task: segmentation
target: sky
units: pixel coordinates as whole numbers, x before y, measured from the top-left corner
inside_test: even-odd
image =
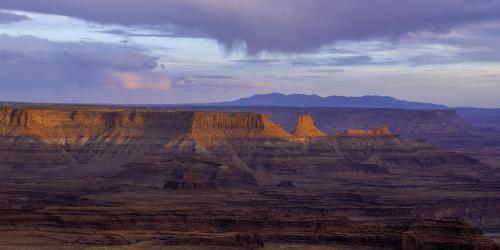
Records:
[[[0,0],[0,101],[67,103],[108,103],[133,104],[196,103],[226,101],[258,94],[278,92],[287,94],[298,93],[326,96],[335,95],[355,96],[372,95],[392,96],[401,99],[444,104],[449,106],[500,107],[500,0],[183,0]]]

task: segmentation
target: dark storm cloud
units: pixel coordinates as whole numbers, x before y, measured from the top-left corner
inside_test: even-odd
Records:
[[[249,53],[257,53],[263,51],[299,52],[317,49],[323,45],[345,40],[358,40],[383,37],[396,37],[418,31],[445,32],[459,25],[499,19],[500,1],[491,0],[281,0],[110,0],[0,0],[0,8],[22,10],[65,15],[106,24],[116,24],[136,26],[145,26],[159,30],[174,26],[190,31],[200,31],[225,45],[228,49],[244,44]]]
[[[12,23],[24,21],[29,20],[28,16],[15,14],[13,13],[0,11],[0,24]]]

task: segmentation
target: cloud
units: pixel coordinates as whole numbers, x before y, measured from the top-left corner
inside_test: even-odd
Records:
[[[351,56],[332,56],[324,58],[305,57],[301,58],[293,59],[289,61],[290,64],[296,66],[301,66],[314,67],[321,66],[319,67],[326,66],[333,66],[331,67],[340,66],[355,66],[376,65],[393,64],[398,62],[388,60],[382,61],[375,61],[372,57],[363,55],[355,55]]]
[[[500,62],[499,44],[497,41],[500,37],[500,22],[487,22],[482,24],[470,25],[466,25],[447,34],[437,35],[426,33],[413,34],[408,36],[401,40],[399,46],[395,47],[393,51],[397,50],[402,51],[401,56],[407,58],[400,61],[404,63],[415,66],[423,65],[469,63],[496,63]]]
[[[267,64],[283,62],[283,60],[277,59],[272,59],[254,58],[247,58],[243,59],[234,59],[229,61],[243,64],[258,64],[262,65],[263,64]]]
[[[396,61],[388,60],[386,59],[377,61],[373,58],[369,56],[363,55],[351,55],[347,56],[335,55],[326,55],[328,56],[322,55],[322,57],[309,56],[295,57],[283,59],[255,59],[253,58],[247,59],[229,60],[232,62],[245,65],[262,65],[267,67],[271,64],[275,66],[280,64],[281,65],[303,66],[308,67],[320,67],[329,66],[333,67],[338,66],[354,66],[377,65],[397,63]]]
[[[312,70],[307,70],[307,72],[316,73],[342,73],[347,71],[343,69],[314,69]]]
[[[164,74],[153,72],[110,72],[107,76],[106,83],[111,87],[121,87],[129,90],[133,90],[146,89],[155,90],[166,91],[170,89],[172,84],[171,80]]]
[[[157,67],[157,58],[147,55],[137,48],[101,43],[75,42],[56,42],[31,36],[24,36],[14,37],[6,35],[0,35],[0,53],[9,54],[11,58],[11,63],[23,61],[35,61],[43,63],[47,63],[75,65],[82,67],[91,67],[107,69],[135,71],[140,70],[153,69]]]
[[[103,30],[99,32],[108,34],[117,35],[127,37],[160,37],[175,38],[179,37],[186,38],[206,38],[207,34],[202,33],[202,32],[194,30],[188,30],[182,29],[178,27],[170,25],[161,28],[161,32],[153,31],[132,31],[125,29],[113,29]]]
[[[268,82],[252,79],[248,79],[238,78],[230,76],[214,75],[197,75],[192,76],[188,76],[176,77],[174,80],[174,87],[179,88],[229,88],[264,88],[272,86]]]
[[[474,50],[467,52],[460,52],[455,54],[447,55],[443,55],[435,53],[427,53],[412,57],[408,58],[406,62],[410,65],[413,66],[438,65],[454,64],[461,63],[496,63],[500,62],[500,52],[492,50],[490,51],[484,50]]]
[[[0,11],[0,24],[5,24],[19,22],[29,20],[29,19],[27,16],[23,15],[19,15],[14,13],[8,12]]]
[[[5,35],[0,35],[0,80],[0,86],[7,85],[11,88],[37,88],[49,91],[56,91],[73,87],[102,87],[111,76],[115,76],[117,72],[121,72],[126,76],[135,73],[140,74],[142,80],[152,80],[152,83],[143,83],[148,86],[152,86],[160,82],[152,77],[143,77],[148,72],[153,72],[157,67],[157,58],[148,55],[136,48],[98,43],[73,43],[55,42],[30,36],[13,37]]]
[[[91,0],[1,0],[0,8],[22,10],[64,15],[105,24],[119,24],[129,26],[145,26],[159,31],[168,30],[174,27],[188,33],[192,32],[205,34],[215,39],[229,49],[243,45],[250,54],[266,51],[297,52],[315,50],[324,45],[347,40],[360,40],[385,37],[398,37],[417,32],[445,33],[464,24],[478,23],[500,19],[500,1],[490,0],[421,0],[415,1],[387,0],[216,0]]]
[[[0,35],[0,92],[0,101],[8,100],[15,101],[63,102],[136,103],[145,103],[180,102],[188,100],[185,93],[195,92],[205,98],[214,92],[223,92],[229,89],[237,91],[267,87],[268,83],[262,81],[218,74],[183,75],[167,71],[158,63],[159,59],[136,47],[117,44],[78,42],[57,42],[30,36],[16,36]],[[170,101],[164,100],[168,95]]]

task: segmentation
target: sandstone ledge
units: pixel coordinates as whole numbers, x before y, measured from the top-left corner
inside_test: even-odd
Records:
[[[361,137],[379,137],[394,136],[394,135],[387,127],[385,128],[381,128],[370,130],[362,130],[348,129],[345,133],[341,134],[344,136]]]

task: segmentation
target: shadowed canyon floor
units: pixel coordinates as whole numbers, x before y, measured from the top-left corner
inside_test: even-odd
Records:
[[[500,226],[500,162],[492,157],[478,159],[437,148],[422,140],[405,141],[392,134],[388,129],[368,131],[353,130],[330,137],[316,127],[311,117],[302,115],[291,133],[272,122],[270,116],[251,113],[201,112],[164,110],[93,108],[85,107],[11,106],[0,108],[0,248],[16,249],[39,248],[53,249],[64,246],[69,249],[106,247],[110,249],[434,249],[500,249],[491,236],[498,234]]]

